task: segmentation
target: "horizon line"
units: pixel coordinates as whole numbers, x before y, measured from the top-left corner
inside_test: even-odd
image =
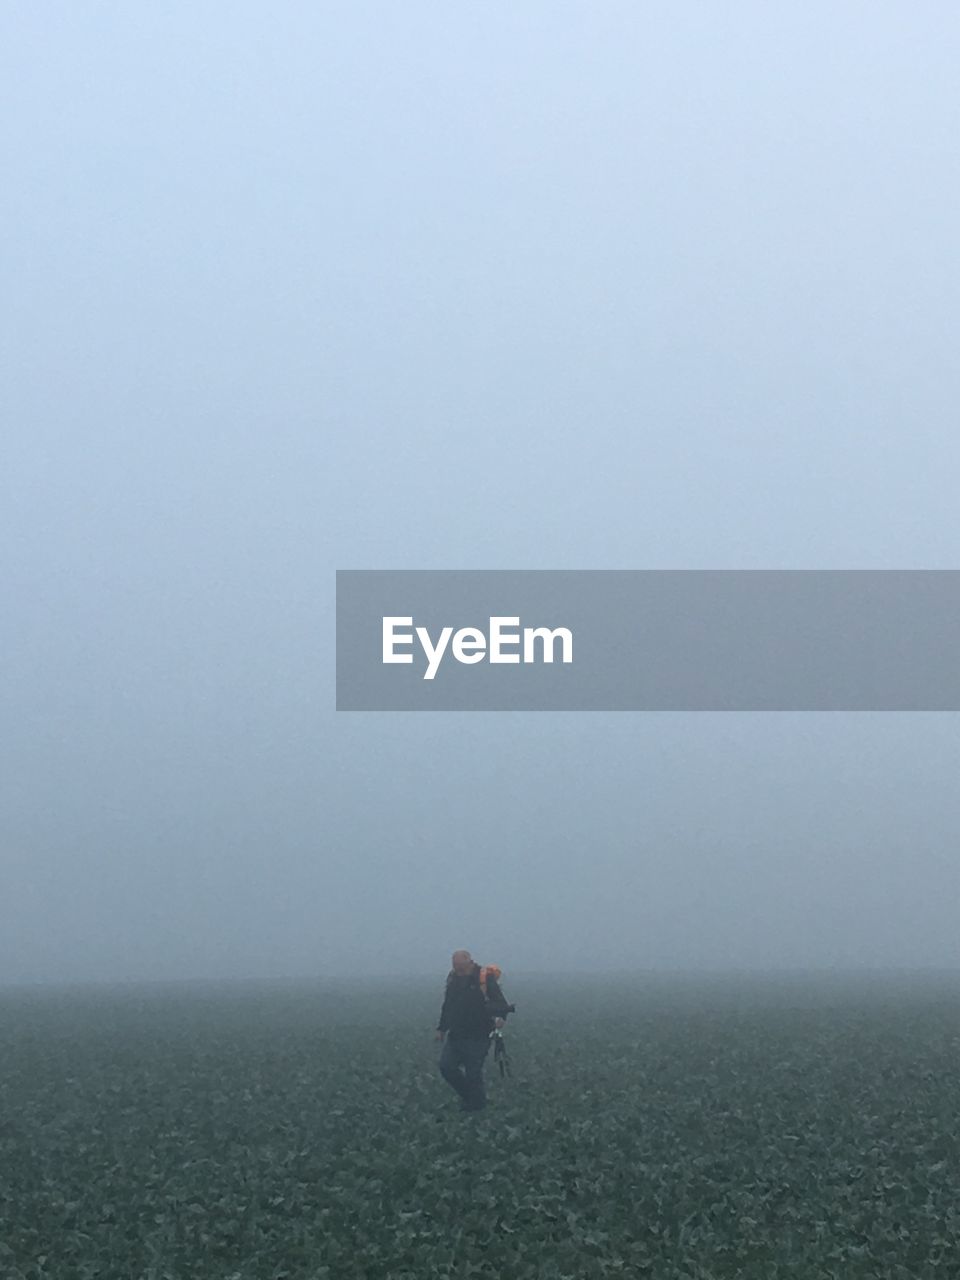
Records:
[[[682,978],[705,980],[742,979],[888,977],[948,976],[960,978],[960,964],[913,965],[800,965],[767,967],[741,966],[710,968],[699,966],[581,968],[518,968],[504,971],[506,980],[569,979],[594,980],[608,978],[641,980]],[[0,991],[69,989],[140,988],[207,986],[274,986],[316,984],[377,984],[392,985],[408,981],[442,981],[446,971],[439,966],[429,969],[358,972],[335,971],[270,975],[189,975],[161,977],[136,977],[42,978],[0,979]]]

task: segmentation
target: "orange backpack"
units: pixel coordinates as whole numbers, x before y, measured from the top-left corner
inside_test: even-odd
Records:
[[[487,998],[487,981],[488,977],[492,976],[495,982],[499,982],[502,972],[501,968],[497,965],[488,965],[481,967],[479,977],[479,982],[484,998]]]

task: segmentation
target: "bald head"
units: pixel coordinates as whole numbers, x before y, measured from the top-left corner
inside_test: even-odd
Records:
[[[471,971],[474,965],[473,959],[469,951],[465,950],[457,950],[452,955],[452,967],[454,972],[459,975],[466,975]]]

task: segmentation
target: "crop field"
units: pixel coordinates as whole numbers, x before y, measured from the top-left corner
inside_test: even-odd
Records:
[[[588,1280],[593,1277],[711,1278],[953,1280],[960,1275],[960,986],[955,979],[525,979],[505,974],[505,989],[519,1007],[507,1030],[514,1076],[502,1082],[488,1061],[489,1108],[465,1117],[436,1071],[433,1035],[441,982],[10,990],[0,993],[0,1276],[68,1280],[353,1280],[488,1277]]]

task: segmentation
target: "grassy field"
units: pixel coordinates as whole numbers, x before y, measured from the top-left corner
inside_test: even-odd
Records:
[[[960,1275],[960,982],[949,980],[514,980],[504,982],[519,1011],[508,1027],[515,1078],[502,1082],[487,1068],[491,1106],[481,1116],[461,1116],[434,1066],[439,983],[97,989],[0,992],[0,1277],[131,1280],[295,1280],[504,1276],[506,1280],[644,1276],[668,1278],[954,1278]]]

